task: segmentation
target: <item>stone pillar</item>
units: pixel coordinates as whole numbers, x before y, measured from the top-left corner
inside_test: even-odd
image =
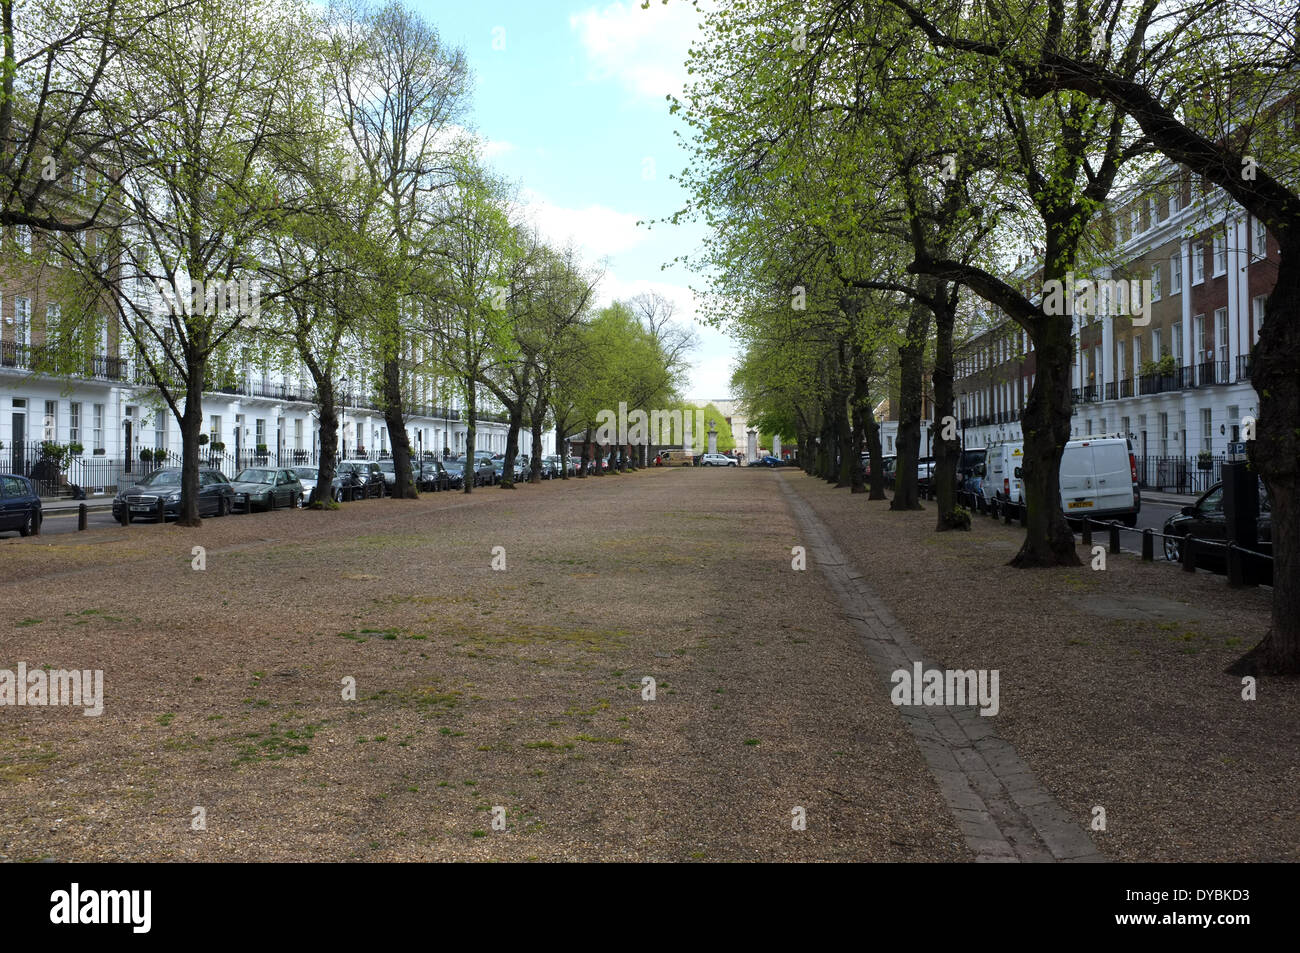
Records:
[[[707,436],[708,434],[708,453],[717,453],[717,431],[714,421],[710,419],[707,423],[708,427]]]
[[[771,454],[779,459],[781,455],[781,440],[779,435],[773,435]],[[756,444],[756,434],[755,437],[751,438],[751,448],[755,442]],[[750,450],[752,454],[754,451]]]
[[[749,429],[746,434],[747,438],[746,449],[748,461],[752,462],[757,459],[758,453],[757,440],[758,434],[755,429]],[[779,438],[774,438],[774,446],[776,442]],[[774,449],[773,454],[777,453]]]

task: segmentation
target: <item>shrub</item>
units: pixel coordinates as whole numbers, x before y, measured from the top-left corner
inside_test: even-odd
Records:
[[[971,513],[965,507],[958,505],[945,517],[944,521],[946,528],[957,530],[965,530],[969,531],[971,527]]]
[[[140,450],[139,459],[143,462],[151,462],[153,458],[153,452],[147,447]]]

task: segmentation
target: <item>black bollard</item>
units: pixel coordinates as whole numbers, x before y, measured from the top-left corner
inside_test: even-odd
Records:
[[[1182,567],[1185,572],[1194,572],[1196,567],[1195,564],[1195,540],[1189,536],[1183,538],[1182,547]]]
[[[87,528],[87,504],[81,503],[78,508],[78,531],[85,531]]]
[[[1110,528],[1110,554],[1116,554],[1120,553],[1120,528],[1118,522],[1112,522]]]
[[[1141,557],[1143,561],[1152,562],[1154,558],[1154,535],[1152,529],[1144,528],[1142,535],[1142,555]]]

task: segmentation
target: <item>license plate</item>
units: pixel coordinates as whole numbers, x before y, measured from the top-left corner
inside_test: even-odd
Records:
[[[130,507],[132,512],[141,512],[146,513],[152,511],[152,507],[142,504],[135,504]]]
[[[1069,503],[1068,508],[1072,509],[1081,508],[1089,508],[1094,505],[1093,501],[1075,501]]]

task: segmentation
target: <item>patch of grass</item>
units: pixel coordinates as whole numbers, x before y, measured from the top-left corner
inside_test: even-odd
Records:
[[[167,713],[157,717],[157,723],[163,726],[167,726],[171,724],[175,717],[175,713]]]
[[[29,627],[39,624],[44,620],[37,618],[26,618],[15,623],[15,627]]]
[[[759,739],[753,738],[745,739],[744,745],[749,746],[757,746],[761,743]]]
[[[267,761],[276,761],[308,753],[309,747],[305,742],[311,740],[323,723],[306,724],[296,729],[268,731],[264,737],[260,737],[259,733],[251,733],[246,737],[261,739],[253,743],[241,746],[234,762],[236,766],[243,764]]]

